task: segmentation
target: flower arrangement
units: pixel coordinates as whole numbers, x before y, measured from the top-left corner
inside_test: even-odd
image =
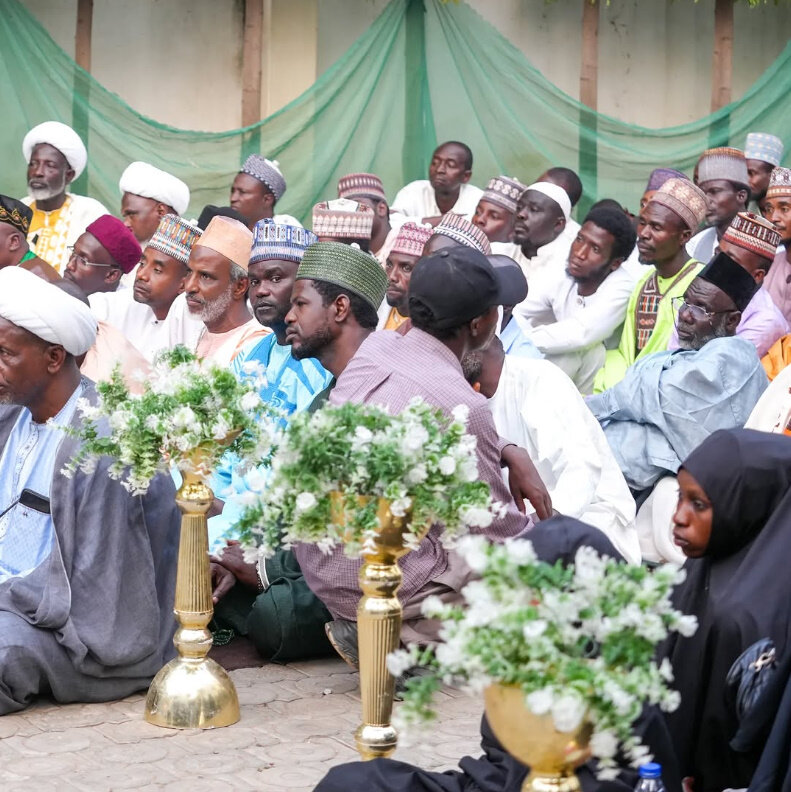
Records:
[[[178,346],[159,355],[141,394],[131,394],[117,367],[109,381],[97,384],[98,402],[95,406],[80,398],[77,406],[84,421],[76,434],[83,441],[77,455],[62,471],[68,476],[78,468],[90,471],[102,455],[114,458],[108,472],[134,494],[145,494],[155,473],[169,470],[171,461],[176,461],[180,467],[208,473],[228,450],[241,460],[259,460],[266,456],[273,434],[272,411],[261,402],[258,389],[263,385],[261,371],[248,369],[240,381],[230,370],[204,364],[184,346]]]
[[[468,536],[459,541],[459,549],[472,569],[482,576],[463,589],[464,606],[445,606],[436,597],[425,600],[423,614],[442,620],[441,643],[433,650],[413,647],[390,654],[387,667],[396,676],[414,665],[427,666],[433,673],[409,680],[403,706],[397,714],[402,730],[436,716],[431,707],[433,694],[445,683],[461,682],[467,690],[479,692],[493,683],[521,686],[528,709],[537,715],[551,714],[557,731],[574,732],[585,719],[592,723],[591,754],[598,759],[601,779],[616,775],[614,758],[619,747],[635,768],[648,760],[648,751],[633,734],[632,726],[646,701],[672,712],[680,702],[679,694],[668,687],[674,676],[668,659],[656,664],[656,645],[674,631],[686,636],[693,634],[698,624],[694,616],[685,616],[671,606],[670,595],[675,584],[683,581],[684,572],[669,564],[652,571],[600,556],[590,547],[580,547],[572,565],[539,561],[529,540],[511,540],[495,545],[478,536]]]
[[[341,543],[350,557],[365,551],[378,527],[377,498],[389,499],[391,515],[411,518],[409,529],[405,534],[405,546],[414,547],[428,526],[439,522],[444,528],[443,539],[447,541],[471,528],[490,525],[496,511],[487,485],[477,480],[476,438],[466,432],[467,409],[458,406],[451,419],[416,397],[399,415],[392,415],[380,406],[347,403],[341,406],[328,405],[312,414],[303,413],[293,417],[272,458],[271,475],[256,493],[246,493],[246,510],[236,527],[243,544],[260,544],[264,553],[298,542],[315,543],[327,553]]]

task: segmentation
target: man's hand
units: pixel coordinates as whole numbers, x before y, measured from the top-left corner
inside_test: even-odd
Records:
[[[212,587],[212,600],[214,604],[220,601],[233,587],[236,582],[236,578],[232,572],[212,558],[210,561],[210,571]]]
[[[503,449],[501,457],[502,463],[509,468],[509,488],[518,508],[522,513],[526,513],[525,498],[531,503],[540,521],[553,515],[551,499],[547,490],[529,456],[525,450],[511,443]]]
[[[256,564],[244,561],[244,552],[238,541],[234,540],[227,540],[227,546],[223,549],[220,557],[212,559],[231,572],[238,581],[243,585],[254,590],[259,590],[260,586]]]

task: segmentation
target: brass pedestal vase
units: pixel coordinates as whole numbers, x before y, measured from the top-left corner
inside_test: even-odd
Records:
[[[379,498],[377,506],[377,515],[380,526],[374,541],[374,548],[363,552],[364,563],[358,575],[363,596],[358,607],[358,639],[362,709],[362,723],[355,732],[355,739],[359,753],[364,760],[390,756],[397,747],[397,733],[391,724],[395,685],[395,679],[388,671],[386,663],[387,655],[398,648],[402,619],[402,607],[396,595],[403,577],[397,560],[409,552],[402,539],[409,530],[411,514],[400,517],[391,514],[389,501]]]
[[[527,708],[523,691],[518,686],[493,684],[484,691],[485,708],[488,719],[494,733],[507,751],[517,759],[529,767],[530,771],[522,786],[522,792],[580,792],[581,786],[574,770],[590,757],[589,743],[592,733],[592,725],[584,720],[575,731],[567,733],[557,731],[551,714],[537,716]]]
[[[145,719],[154,725],[183,729],[224,727],[237,722],[240,716],[237,693],[233,683],[224,669],[206,656],[212,645],[212,636],[208,628],[213,612],[208,550],[207,513],[213,501],[213,492],[207,484],[204,470],[182,469],[183,482],[175,497],[182,514],[174,611],[180,623],[173,640],[179,655],[161,669],[152,681],[145,703]]]

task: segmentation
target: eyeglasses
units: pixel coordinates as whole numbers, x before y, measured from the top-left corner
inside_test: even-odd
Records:
[[[707,319],[711,322],[712,318],[719,314],[731,313],[735,309],[729,309],[718,311],[709,311],[699,306],[689,304],[683,297],[676,297],[672,299],[672,304],[675,314],[678,316],[682,310],[687,309],[696,321],[700,321]]]
[[[75,252],[73,244],[72,246],[66,246],[69,253],[69,261],[75,260],[79,263],[85,266],[113,268],[113,265],[89,261],[83,256]]]

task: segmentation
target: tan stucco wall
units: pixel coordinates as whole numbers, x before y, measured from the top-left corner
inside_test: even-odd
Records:
[[[178,127],[216,131],[238,127],[241,116],[241,68],[242,0],[95,0],[92,61],[93,76],[143,114]],[[599,110],[628,122],[656,128],[687,122],[709,113],[714,0],[613,0],[601,10],[599,40]],[[262,59],[262,114],[272,113],[300,94],[360,36],[386,5],[387,0],[262,0],[265,11],[265,49]],[[530,61],[558,87],[577,99],[579,82],[582,0],[470,0],[473,7],[524,52]],[[791,3],[763,5],[752,10],[744,0],[735,4],[733,99],[739,98],[780,53],[791,36]],[[46,26],[55,40],[73,57],[77,0],[25,0],[27,5]]]

